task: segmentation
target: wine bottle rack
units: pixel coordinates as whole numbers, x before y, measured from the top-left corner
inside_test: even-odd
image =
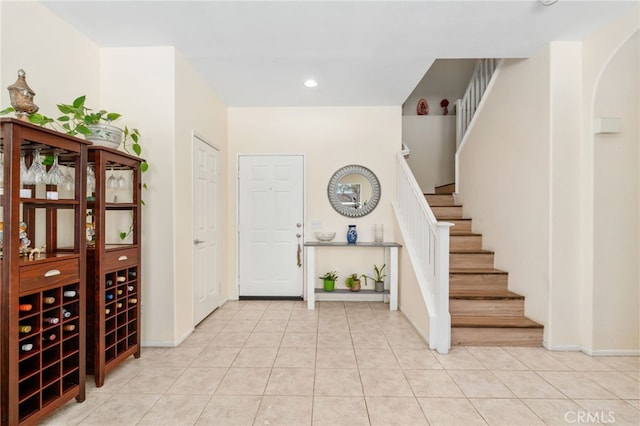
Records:
[[[19,312],[19,327],[27,326],[31,329],[27,332],[20,332],[18,342],[20,352],[18,366],[18,383],[19,419],[22,421],[58,399],[67,392],[80,384],[81,375],[80,354],[82,349],[80,335],[80,309],[79,286],[75,284],[20,296],[20,305],[31,305],[33,309]],[[75,292],[75,297],[64,297],[63,293],[69,291]],[[58,319],[57,323],[46,322],[51,318]],[[65,317],[62,310],[71,313]],[[66,330],[69,326],[73,326],[73,330]]]
[[[141,272],[140,216],[141,198],[140,159],[105,147],[89,147],[89,163],[95,168],[96,184],[93,200],[86,205],[90,211],[95,234],[87,253],[87,299],[90,306],[87,311],[88,332],[87,337],[87,372],[94,375],[96,386],[102,386],[108,372],[132,355],[136,358],[140,358],[140,340]],[[108,216],[109,212],[127,212],[132,219],[130,241],[114,243],[108,240]],[[132,193],[117,201],[111,196],[107,199],[107,176],[112,176],[114,171],[130,173]]]
[[[2,118],[0,122],[0,153],[4,156],[3,179],[0,185],[0,207],[3,236],[0,260],[0,337],[2,341],[0,353],[1,368],[0,379],[1,425],[30,425],[38,423],[53,411],[74,398],[81,403],[85,398],[85,383],[86,329],[85,323],[86,251],[84,240],[85,186],[88,142],[17,120]],[[75,183],[58,199],[49,199],[49,193],[59,194],[60,186],[41,183],[24,186],[21,162],[37,164],[38,155],[57,157]],[[18,238],[25,228],[29,238]]]

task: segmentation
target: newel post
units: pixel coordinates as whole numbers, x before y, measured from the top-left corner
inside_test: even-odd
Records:
[[[437,222],[436,226],[437,230],[436,241],[437,241],[436,254],[436,296],[437,326],[436,349],[439,353],[445,354],[448,353],[451,346],[451,318],[449,310],[449,228],[454,224],[447,222]]]

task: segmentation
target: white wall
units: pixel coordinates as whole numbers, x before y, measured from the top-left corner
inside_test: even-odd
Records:
[[[228,229],[229,276],[234,278],[229,280],[229,294],[237,294],[237,273],[236,269],[237,237],[237,158],[239,154],[291,153],[305,155],[306,194],[305,240],[315,240],[310,225],[310,220],[315,219],[322,221],[324,231],[337,231],[336,241],[346,241],[347,224],[356,224],[359,232],[358,241],[373,241],[373,225],[377,223],[385,224],[385,240],[394,240],[392,202],[396,195],[395,168],[395,153],[400,150],[401,118],[399,107],[345,107],[335,108],[325,107],[321,108],[229,108],[229,151],[228,164],[230,184],[227,198],[229,223],[234,223]],[[326,192],[329,179],[336,170],[348,164],[359,164],[369,168],[376,174],[381,184],[382,194],[378,207],[367,216],[354,219],[341,216],[330,206]],[[329,270],[337,270],[342,279],[350,272],[372,272],[372,264],[384,262],[384,254],[381,249],[379,255],[366,250],[362,251],[350,250],[347,259],[344,255],[345,249],[326,249],[318,258],[317,268],[319,275]]]
[[[640,5],[585,40],[583,44],[582,87],[582,107],[583,113],[581,147],[581,209],[582,213],[581,230],[581,244],[583,248],[583,255],[581,263],[582,288],[581,301],[581,322],[583,326],[581,330],[581,338],[582,344],[588,352],[598,353],[595,343],[594,306],[597,302],[595,294],[594,265],[598,260],[594,257],[595,253],[595,217],[594,213],[595,197],[595,161],[594,157],[595,149],[595,139],[593,133],[594,103],[599,80],[607,64],[615,53],[640,27]]]
[[[122,112],[126,126],[140,129],[143,154],[149,164],[149,170],[142,175],[149,188],[143,192],[144,205],[142,220],[142,286],[142,339],[145,344],[162,344],[175,341],[176,308],[175,303],[175,266],[173,249],[175,242],[175,161],[173,149],[175,142],[175,50],[171,47],[156,47],[152,48],[107,48],[101,50],[101,108]]]
[[[175,334],[178,340],[191,330],[194,324],[193,265],[193,148],[192,138],[193,132],[218,149],[221,168],[220,182],[221,200],[226,198],[227,175],[226,158],[228,154],[227,145],[227,107],[216,95],[204,80],[182,56],[176,52],[175,61],[175,138],[173,148],[175,172],[174,179],[175,190],[174,197],[175,230],[174,237],[173,257],[175,264],[175,303],[176,315]],[[227,229],[226,208],[220,205],[221,229]],[[223,283],[229,282],[225,267],[219,274]],[[228,293],[222,293],[222,300],[226,300]],[[221,266],[226,265],[223,259]]]
[[[551,125],[550,142],[550,224],[549,237],[550,241],[549,284],[549,316],[546,324],[546,342],[548,347],[558,349],[578,349],[580,345],[579,333],[575,331],[580,329],[580,306],[579,299],[581,278],[580,271],[581,248],[580,242],[580,162],[575,160],[581,148],[580,129],[582,118],[582,109],[575,107],[581,103],[581,80],[575,77],[581,74],[582,42],[555,42],[550,45],[550,119]]]
[[[437,59],[431,66],[413,91],[403,105],[403,116],[417,115],[417,104],[419,100],[423,98],[428,102],[430,109],[429,115],[443,115],[443,110],[440,106],[440,101],[445,98],[449,100],[449,114],[454,114],[454,109],[455,101],[463,96],[475,67],[477,59]]]
[[[592,117],[618,117],[621,123],[621,131],[615,134],[598,134],[594,136],[594,263],[594,344],[594,350],[603,351],[614,349],[636,350],[640,349],[640,278],[637,265],[640,258],[638,220],[640,213],[638,193],[640,188],[639,162],[640,126],[638,119],[640,115],[639,100],[640,53],[639,32],[623,45],[607,65],[598,83]]]
[[[36,93],[34,101],[40,108],[39,112],[48,116],[57,117],[59,113],[55,105],[59,103],[69,103],[80,95],[87,95],[88,100],[99,101],[99,49],[96,45],[70,25],[58,17],[41,4],[36,2],[4,2],[0,3],[0,51],[2,55],[0,63],[0,110],[10,105],[9,95],[6,88],[17,80],[17,71],[21,68],[25,70],[27,83]]]
[[[483,234],[483,248],[495,251],[495,267],[509,271],[509,289],[525,296],[525,311],[528,316],[543,323],[547,322],[549,274],[548,270],[549,248],[549,177],[550,173],[549,152],[549,52],[547,48],[527,60],[506,60],[493,87],[477,116],[477,120],[467,133],[467,141],[460,155],[460,181],[457,186],[463,202],[465,216],[473,218],[473,231]]]
[[[102,50],[102,99],[104,105],[123,113],[129,126],[138,127],[142,134],[143,155],[149,163],[149,170],[142,175],[149,188],[142,193],[146,204],[143,208],[143,345],[176,345],[191,332],[194,327],[192,233],[193,216],[192,203],[192,136],[194,132],[219,148],[223,159],[226,155],[226,107],[212,91],[208,85],[173,47],[155,47],[151,48],[111,48]],[[226,281],[226,272],[222,270],[222,278]],[[223,214],[223,227],[227,220]]]
[[[638,214],[638,98],[637,43],[627,47],[622,59],[603,75],[603,89],[600,93],[600,75],[615,52],[640,26],[639,7],[582,42],[559,42],[551,44],[526,61],[507,61],[499,71],[497,80],[466,137],[466,142],[461,152],[459,189],[466,214],[474,219],[474,231],[484,233],[485,248],[496,250],[496,267],[508,270],[510,289],[526,296],[525,314],[545,325],[545,345],[552,349],[581,349],[588,353],[635,353],[639,350],[638,333]],[[610,145],[592,137],[593,116],[619,110],[628,126]]]
[[[431,115],[424,116],[408,115],[402,117],[402,140],[411,151],[407,161],[420,187],[424,193],[434,193],[434,187],[454,182],[455,178],[455,163],[454,159],[456,147],[455,116]]]

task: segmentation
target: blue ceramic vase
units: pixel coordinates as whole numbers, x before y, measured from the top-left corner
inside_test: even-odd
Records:
[[[355,244],[357,240],[358,234],[357,235],[356,225],[348,225],[347,238],[347,242],[351,244]]]

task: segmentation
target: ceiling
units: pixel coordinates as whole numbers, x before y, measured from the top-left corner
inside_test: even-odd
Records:
[[[637,0],[617,1],[594,1],[560,0],[554,5],[544,6],[537,0],[502,1],[268,1],[46,1],[48,8],[74,26],[101,47],[174,46],[210,84],[217,95],[229,106],[384,106],[402,105],[436,58],[528,57],[551,40],[580,40],[637,5]],[[305,88],[302,81],[314,77],[320,84],[314,89]]]

